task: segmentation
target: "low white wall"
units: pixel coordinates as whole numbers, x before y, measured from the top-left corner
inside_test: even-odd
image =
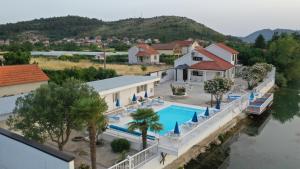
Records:
[[[171,69],[163,70],[155,72],[150,73],[150,76],[156,76],[161,78],[160,81],[160,83],[172,80],[174,80],[174,74],[175,70],[173,68]],[[164,76],[161,75],[165,72],[167,74]]]
[[[15,94],[29,93],[29,92],[34,90],[40,87],[40,85],[45,84],[47,84],[47,81],[43,81],[43,82],[30,83],[17,85],[7,86],[0,87],[0,97],[2,96],[17,95]]]
[[[68,162],[53,156],[38,149],[21,142],[9,137],[5,136],[0,133],[0,168],[3,169],[74,169],[74,162],[73,160]]]

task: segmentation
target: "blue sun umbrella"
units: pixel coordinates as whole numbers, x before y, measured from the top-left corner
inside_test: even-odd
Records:
[[[146,90],[145,93],[144,97],[147,98],[148,98],[148,95]]]
[[[251,92],[250,96],[250,100],[253,101],[255,96],[254,97],[254,92]]]
[[[204,114],[207,118],[209,115],[209,109],[208,106]]]
[[[217,101],[216,106],[215,108],[219,110],[220,110],[220,105],[221,107],[220,103],[221,105],[220,101]]]
[[[180,134],[178,123],[179,122],[176,122],[174,130],[174,134]]]
[[[197,123],[198,121],[197,113],[195,112],[193,116],[192,121],[193,122]]]
[[[135,94],[134,93],[132,100],[133,102],[137,101],[137,98]]]
[[[116,107],[120,107],[120,102],[118,98],[116,101]]]

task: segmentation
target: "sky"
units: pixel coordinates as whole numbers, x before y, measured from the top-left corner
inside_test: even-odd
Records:
[[[128,18],[139,17],[149,17],[165,15],[169,15],[184,16],[195,20],[217,31],[226,35],[245,36],[257,30],[268,28],[275,29],[275,28],[300,29],[300,0],[0,0],[1,7],[0,14],[0,24],[11,23],[39,18],[43,18],[57,16],[76,15],[100,19],[106,21],[110,21]]]

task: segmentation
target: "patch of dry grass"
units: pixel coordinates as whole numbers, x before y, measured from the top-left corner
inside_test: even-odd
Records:
[[[81,60],[80,62],[76,62],[64,61],[56,59],[43,58],[39,57],[40,58],[32,58],[30,63],[37,62],[39,66],[40,67],[44,69],[61,70],[66,68],[70,68],[74,67],[79,68],[86,68],[92,66],[96,68],[103,67],[103,64],[94,63],[88,60]],[[140,65],[136,65],[116,64],[107,64],[107,68],[116,70],[116,72],[120,75],[141,75],[146,74],[146,73],[160,70],[169,68],[171,66],[163,65],[155,65],[147,66],[147,70],[143,72]]]

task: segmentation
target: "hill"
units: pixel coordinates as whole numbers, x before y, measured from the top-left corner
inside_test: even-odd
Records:
[[[29,34],[45,37],[51,40],[58,40],[67,37],[79,37],[100,35],[104,38],[114,36],[121,38],[125,37],[134,38],[157,38],[163,41],[168,41],[180,39],[195,38],[206,40],[219,41],[225,40],[226,38],[231,39],[233,37],[227,37],[211,29],[200,23],[188,18],[175,16],[162,16],[150,18],[133,18],[116,21],[106,22],[97,19],[75,16],[67,16],[63,17],[57,17],[36,19],[34,20],[0,25],[0,39],[19,39]]]
[[[299,32],[300,34],[300,31],[293,30],[287,29],[273,29],[275,30],[267,29],[264,29],[257,31],[245,37],[241,38],[242,41],[249,43],[254,43],[257,37],[261,34],[264,36],[265,40],[269,41],[269,39],[270,41],[275,33],[276,33],[280,34],[285,33],[291,34],[289,33]]]

